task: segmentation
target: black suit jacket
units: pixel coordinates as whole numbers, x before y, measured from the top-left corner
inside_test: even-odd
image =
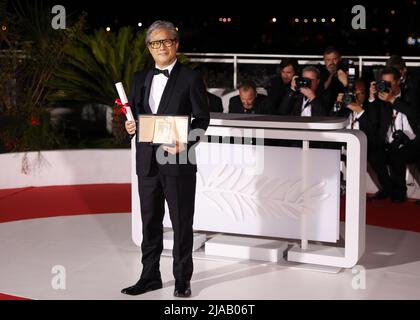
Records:
[[[377,147],[378,143],[377,138],[377,133],[379,129],[379,122],[380,120],[379,115],[379,109],[373,105],[369,103],[365,103],[363,107],[364,113],[358,118],[359,128],[366,134],[368,142],[368,153],[374,151]],[[346,107],[342,107],[339,111],[335,113],[331,113],[332,116],[343,117],[348,118],[352,110]]]
[[[187,115],[193,118],[189,129],[201,129],[205,131],[208,127],[210,118],[207,94],[203,80],[199,73],[177,62],[173,68],[163,93],[160,103],[158,107],[157,114],[177,115]],[[157,167],[162,174],[171,175],[191,174],[196,172],[197,168],[195,163],[194,150],[189,151],[199,139],[188,143],[186,150],[175,156],[164,153],[176,163],[158,164],[156,160],[156,154],[158,146],[147,143],[140,143],[136,141],[136,170],[138,175],[145,176],[149,175],[152,171],[152,167]],[[153,77],[153,72],[151,68],[147,70],[138,72],[134,76],[129,103],[134,109],[135,115],[152,113],[149,103],[150,90]],[[181,164],[179,160],[188,154],[191,156],[186,164]]]
[[[257,96],[254,102],[253,108],[248,112],[246,113],[257,114],[272,114],[270,104],[266,96],[262,95],[257,95]],[[245,109],[243,105],[239,95],[231,98],[229,102],[229,113],[245,113]]]
[[[289,88],[280,105],[277,111],[278,114],[283,115],[287,115],[300,116],[302,112],[302,108],[303,100],[304,96],[299,92],[294,91],[290,88]],[[320,98],[317,97],[310,103],[311,107],[311,116],[327,116],[327,113]]]
[[[268,90],[268,97],[270,100],[272,105],[276,108],[280,105],[284,96],[287,92],[288,88],[290,88],[290,83],[289,85],[285,85],[282,80],[281,76],[276,76],[272,78],[270,82],[270,86]]]
[[[409,103],[401,98],[397,98],[393,104],[381,100],[377,98],[371,104],[373,108],[377,108],[380,117],[379,120],[379,128],[377,132],[377,140],[379,145],[384,145],[386,140],[387,133],[390,126],[392,124],[393,112],[394,109],[399,112],[405,114],[411,127],[416,135],[416,142],[420,144],[420,128],[417,124],[416,117],[416,106]]]
[[[416,120],[417,130],[419,130],[420,124],[420,78],[416,75],[408,74],[406,79],[401,85],[401,92],[402,100],[409,104],[416,114],[415,115]]]
[[[221,113],[223,112],[223,108],[222,99],[216,95],[209,92],[207,92],[208,101],[209,101],[210,112],[217,112]]]

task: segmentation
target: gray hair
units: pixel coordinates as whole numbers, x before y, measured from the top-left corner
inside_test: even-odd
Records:
[[[304,72],[314,72],[312,73],[316,74],[316,78],[319,79],[320,79],[320,73],[319,69],[313,66],[309,66],[305,67],[302,71],[302,76]]]
[[[146,40],[145,38],[146,45],[148,45],[150,41],[150,37],[153,32],[158,29],[165,29],[170,31],[172,35],[172,39],[175,39],[179,41],[179,35],[173,23],[169,22],[170,21],[156,20],[148,29],[146,35]]]

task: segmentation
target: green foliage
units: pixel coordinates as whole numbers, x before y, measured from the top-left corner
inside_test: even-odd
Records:
[[[48,92],[47,84],[58,65],[62,63],[64,56],[64,49],[72,40],[74,34],[80,32],[83,27],[83,17],[71,27],[64,30],[54,30],[51,26],[51,15],[50,8],[44,5],[42,1],[19,2],[12,3],[13,11],[7,13],[7,19],[12,22],[5,36],[1,38],[0,48],[5,48],[0,58],[0,117],[8,117],[8,122],[0,133],[0,138],[4,143],[6,151],[20,151],[50,149],[58,146],[60,134],[52,127],[47,109],[50,105],[46,99]],[[4,0],[3,1],[0,10],[5,10]]]
[[[56,101],[69,100],[112,105],[117,95],[115,87],[116,82],[122,82],[127,92],[130,90],[133,74],[151,64],[152,61],[145,44],[145,31],[140,31],[135,34],[132,27],[122,27],[116,34],[107,32],[102,29],[95,31],[93,35],[79,35],[73,44],[65,49],[66,62],[58,68],[49,84],[52,92],[49,96],[50,100]]]

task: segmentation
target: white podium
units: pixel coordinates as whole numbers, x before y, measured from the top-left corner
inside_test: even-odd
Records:
[[[213,237],[205,249],[214,256],[218,252],[224,257],[228,251],[244,252],[240,257],[259,260],[266,256],[270,262],[283,255],[275,253],[279,250],[287,250],[285,239],[300,239],[300,245],[296,245],[287,252],[288,261],[328,266],[349,268],[357,264],[365,249],[365,186],[367,141],[363,132],[356,130],[344,130],[348,120],[341,118],[315,118],[254,115],[213,114],[206,135],[238,138],[248,138],[302,141],[302,148],[260,145],[202,142],[196,148],[198,171],[194,230],[230,234],[224,246],[223,235]],[[340,237],[339,231],[340,185],[340,149],[309,148],[309,141],[346,143],[347,151],[346,180],[346,199],[344,247],[337,246],[337,241]],[[135,170],[135,145],[133,141],[132,156],[132,235],[134,243],[141,245],[141,217]],[[271,253],[258,250],[259,240],[252,241],[256,245],[248,250],[242,250],[248,236],[282,239],[283,243],[278,242]],[[164,227],[172,227],[167,212],[164,219]],[[235,245],[233,235],[241,236]]]

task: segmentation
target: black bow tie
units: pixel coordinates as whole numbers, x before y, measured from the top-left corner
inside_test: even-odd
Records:
[[[156,75],[160,74],[160,73],[164,75],[168,78],[169,78],[169,71],[170,70],[166,69],[161,70],[163,69],[154,68],[154,75]]]

